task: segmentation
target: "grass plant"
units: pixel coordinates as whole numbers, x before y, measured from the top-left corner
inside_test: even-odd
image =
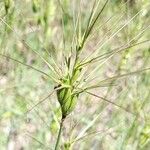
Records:
[[[0,89],[0,97],[1,109],[0,113],[2,125],[6,126],[10,125],[9,132],[3,136],[4,128],[0,129],[0,148],[4,149],[9,147],[12,141],[14,149],[31,149],[53,149],[57,150],[62,149],[66,150],[77,149],[86,150],[84,149],[140,150],[148,150],[150,137],[149,116],[149,102],[150,92],[149,88],[150,78],[149,79],[150,72],[149,59],[150,54],[149,9],[150,4],[146,1],[136,1],[129,0],[120,2],[108,0],[93,0],[89,2],[83,0],[71,1],[66,0],[48,1],[30,0],[22,3],[14,0],[5,0],[0,2],[0,24],[1,28],[0,33],[0,82],[2,89]],[[16,142],[20,136],[23,139],[24,128],[27,130],[26,141],[17,146]]]

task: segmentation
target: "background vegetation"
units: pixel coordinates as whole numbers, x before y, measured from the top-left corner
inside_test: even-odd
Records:
[[[55,93],[45,100],[41,102],[52,91],[57,84],[33,68],[34,67],[54,77],[60,78],[59,71],[65,73],[66,71],[65,58],[74,57],[75,53],[74,49],[75,43],[72,37],[77,36],[79,44],[82,40],[82,35],[87,28],[88,20],[95,0],[80,0],[57,0],[26,0],[22,1],[18,0],[1,0],[0,3],[0,150],[39,150],[54,149],[55,144],[59,128],[59,124],[61,115],[60,107]],[[148,69],[150,66],[150,45],[149,41],[150,37],[150,5],[149,0],[110,0],[101,14],[91,32],[86,42],[80,55],[80,60],[91,58],[104,54],[109,54],[114,50],[116,52],[112,55],[106,55],[94,63],[89,63],[84,66],[82,75],[80,77],[79,84],[83,87],[91,86],[104,79],[112,78],[91,91],[96,95],[90,95],[86,93],[81,94],[78,98],[77,104],[74,110],[66,119],[64,125],[60,145],[62,149],[89,150],[150,150],[150,144],[150,72]],[[96,1],[96,5],[98,11],[104,6],[105,0]],[[48,65],[49,62],[57,70],[55,75]],[[118,47],[125,48],[120,53]],[[77,30],[76,23],[78,24]]]

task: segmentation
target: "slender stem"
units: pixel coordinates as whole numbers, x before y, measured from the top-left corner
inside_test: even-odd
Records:
[[[60,141],[61,134],[64,120],[64,118],[62,118],[60,124],[60,126],[57,139],[55,146],[55,150],[58,150],[59,145]]]

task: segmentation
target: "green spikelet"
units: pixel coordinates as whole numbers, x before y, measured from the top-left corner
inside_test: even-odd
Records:
[[[72,144],[68,142],[64,143],[64,150],[72,150]]]
[[[32,0],[32,9],[34,13],[37,13],[39,11],[40,7],[39,0]]]
[[[4,0],[5,9],[6,13],[7,14],[11,4],[11,0]]]
[[[80,67],[76,67],[74,70],[72,78],[72,82],[73,84],[76,80],[77,81],[78,78],[82,70],[82,68]]]
[[[61,107],[62,114],[62,118],[64,118],[72,112],[76,105],[77,100],[78,96],[78,94],[75,94],[74,91],[73,87],[64,87],[64,88],[57,90],[57,97]],[[69,81],[67,80],[68,81],[64,81],[63,80],[64,84],[68,84]],[[58,85],[57,88],[61,87],[61,85]]]
[[[147,145],[150,141],[150,124],[146,124],[142,131],[140,136],[140,140],[139,143],[140,147],[143,147]]]

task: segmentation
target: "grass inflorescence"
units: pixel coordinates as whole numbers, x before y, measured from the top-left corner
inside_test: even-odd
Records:
[[[25,128],[27,132],[26,137],[27,143],[19,143],[21,148],[29,149],[29,147],[45,149],[67,149],[95,149],[142,149],[146,150],[149,145],[149,117],[147,114],[149,111],[148,104],[149,106],[149,72],[150,68],[149,63],[149,42],[150,44],[149,35],[149,3],[142,1],[137,2],[133,0],[122,1],[100,0],[93,0],[89,2],[83,0],[71,1],[66,0],[48,1],[30,0],[23,3],[13,0],[5,0],[0,3],[1,8],[0,21],[1,30],[0,33],[0,55],[1,59],[0,64],[0,84],[2,84],[2,89],[0,89],[0,102],[3,106],[0,112],[2,123],[7,126],[10,124],[10,132],[4,136],[0,136],[5,144],[2,144],[2,148],[9,147],[11,142],[18,141],[17,137],[25,137],[19,133]],[[5,132],[2,126],[0,134]],[[18,149],[16,144],[14,144],[15,149]],[[47,96],[40,96],[44,93]],[[16,130],[13,134],[11,130]],[[29,125],[34,128],[28,128]],[[16,139],[11,138],[13,135]],[[39,123],[36,127],[37,121]]]

